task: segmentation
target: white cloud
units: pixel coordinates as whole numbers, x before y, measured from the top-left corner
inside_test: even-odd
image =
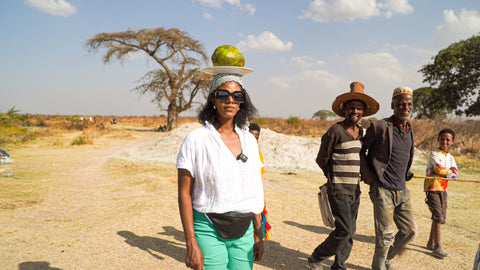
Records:
[[[245,11],[252,15],[255,13],[256,9],[255,5],[249,4],[243,4],[242,5],[241,0],[194,0],[205,6],[219,8],[223,5],[221,4],[226,3],[230,5],[235,6],[240,8],[240,10]]]
[[[314,85],[320,86],[325,89],[329,89],[335,92],[340,85],[344,84],[344,80],[337,76],[332,74],[325,70],[303,70],[300,74],[288,76],[273,76],[267,79],[269,82],[279,87],[279,88],[293,90],[301,86],[302,89],[304,85],[309,85],[308,89],[309,88],[315,88]]]
[[[393,12],[391,11],[386,11],[384,14],[385,17],[387,18],[391,18],[393,16]]]
[[[450,45],[451,43],[460,41],[462,39],[466,39],[480,32],[480,15],[474,10],[470,10],[462,9],[459,16],[455,15],[454,11],[450,10],[444,10],[444,24],[438,26],[433,36],[434,43],[442,47]]]
[[[209,20],[213,19],[213,16],[207,12],[204,12],[203,15],[202,15],[205,20]]]
[[[291,87],[291,83],[294,82],[295,82],[295,77],[291,76],[274,76],[269,78],[268,77],[268,81],[274,85],[280,88],[284,89],[288,89]]]
[[[388,0],[384,3],[379,3],[375,0],[312,0],[307,9],[302,11],[302,15],[299,16],[299,19],[309,19],[315,22],[344,21],[349,22],[359,19],[367,19],[376,16],[380,16],[391,17],[395,13],[403,14],[404,15],[413,12],[413,7],[408,2],[408,0]]]
[[[246,39],[237,43],[236,46],[238,48],[242,51],[262,51],[269,52],[286,51],[290,51],[293,45],[292,41],[284,42],[281,40],[274,34],[270,32],[266,31],[262,33],[257,37],[252,35],[248,35]]]
[[[400,62],[399,59],[390,53],[386,52],[378,52],[376,53],[354,54],[348,62],[352,74],[357,78],[362,78],[363,81],[375,81],[379,83],[383,83],[398,84],[403,82],[405,71]]]
[[[413,12],[413,8],[408,2],[408,0],[388,0],[383,4],[378,3],[381,8],[387,9],[387,13],[388,12],[394,13],[393,12],[405,15],[409,14]]]
[[[26,0],[25,3],[26,4],[39,10],[46,13],[58,16],[62,16],[66,17],[72,15],[76,13],[76,8],[72,5],[64,0]]]
[[[251,15],[253,15],[255,13],[256,9],[256,7],[251,4],[247,4],[241,7],[242,9],[242,10],[246,11]]]
[[[435,55],[437,51],[436,50],[420,48],[413,47],[409,45],[405,44],[394,44],[396,45],[390,44],[386,44],[386,47],[389,47],[395,51],[404,51],[412,55],[418,56],[422,58],[423,59],[428,59]]]
[[[315,0],[309,3],[308,9],[303,11],[303,14],[298,18],[303,19],[310,19],[316,22],[341,21],[353,21],[356,19],[366,19],[373,16],[378,16],[380,12],[376,4],[375,0]]]
[[[288,117],[293,115],[305,118],[310,118],[314,113],[320,109],[324,109],[331,110],[331,104],[335,97],[348,88],[349,82],[342,78],[325,70],[316,69],[318,70],[303,70],[299,73],[288,76],[272,76],[267,79],[268,84],[267,89],[275,89],[259,93],[256,97],[259,109],[269,108],[270,115],[275,117],[279,116]]]
[[[129,52],[125,57],[126,59],[131,60],[149,60],[149,56],[143,51],[139,51],[135,52]]]
[[[225,2],[230,3],[228,4],[239,6],[240,4],[240,0],[225,0]]]
[[[221,7],[221,5],[223,1],[221,0],[195,0],[199,2],[203,5],[213,7],[217,7],[217,8]]]
[[[286,66],[290,66],[302,69],[305,69],[310,68],[316,66],[321,66],[326,64],[325,62],[320,60],[316,60],[311,56],[300,56],[296,57],[292,57],[288,59],[283,58],[279,60],[281,64]]]

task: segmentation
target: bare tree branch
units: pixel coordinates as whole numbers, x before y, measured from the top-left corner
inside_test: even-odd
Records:
[[[131,53],[143,52],[152,58],[160,65],[161,69],[150,71],[140,80],[141,84],[132,89],[142,95],[153,94],[152,102],[156,102],[160,109],[165,109],[163,104],[167,104],[168,120],[168,129],[176,128],[176,120],[180,112],[190,109],[195,101],[199,92],[208,92],[208,83],[209,77],[198,75],[201,63],[208,60],[203,45],[198,41],[191,38],[187,33],[175,28],[167,29],[160,27],[152,29],[148,28],[135,31],[129,30],[124,32],[100,33],[87,40],[86,46],[90,52],[98,52],[101,48],[106,50],[103,56],[103,62],[107,64],[117,60],[123,63],[124,59],[129,57]]]

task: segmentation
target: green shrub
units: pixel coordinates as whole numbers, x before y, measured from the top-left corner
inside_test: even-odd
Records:
[[[25,137],[27,133],[27,129],[25,128],[21,128],[16,126],[10,125],[0,125],[0,144],[2,145],[11,143],[15,143],[24,141],[24,137]]]
[[[257,118],[253,120],[252,119],[252,123],[254,123],[261,127],[264,126],[269,125],[270,123],[268,119],[263,117],[259,117],[261,118]]]
[[[79,135],[72,140],[71,145],[78,145],[93,144],[93,140],[84,135]]]
[[[47,127],[47,125],[44,119],[42,118],[38,118],[36,124],[36,126],[41,127]]]
[[[302,125],[302,121],[299,117],[291,116],[286,120],[286,122],[287,124],[295,126],[299,126]]]
[[[337,117],[336,113],[333,112],[328,110],[319,110],[311,117],[314,119],[319,119],[324,120],[330,117],[331,118],[335,118]]]

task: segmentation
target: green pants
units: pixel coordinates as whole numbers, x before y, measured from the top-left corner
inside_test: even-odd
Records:
[[[214,227],[204,214],[194,210],[193,216],[194,218],[194,230],[198,244],[202,251],[204,256],[204,262],[205,270],[251,270],[253,267],[253,262],[254,258],[253,249],[254,241],[253,224],[251,223],[246,233],[242,237],[233,239],[226,239],[221,237],[216,231]]]

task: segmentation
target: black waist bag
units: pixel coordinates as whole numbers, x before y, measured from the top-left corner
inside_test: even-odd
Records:
[[[239,238],[243,236],[248,229],[252,220],[254,219],[254,213],[250,212],[246,213],[234,212],[227,212],[222,214],[214,213],[205,213],[214,226],[216,230],[222,238],[229,239]]]

